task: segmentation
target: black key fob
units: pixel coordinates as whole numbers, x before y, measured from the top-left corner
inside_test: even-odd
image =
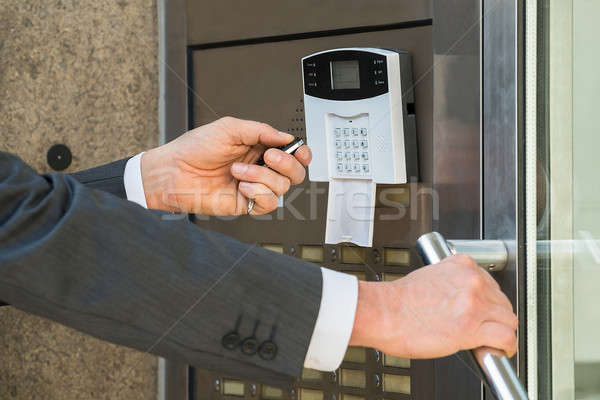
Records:
[[[283,146],[278,147],[278,149],[283,151],[288,154],[293,155],[296,151],[299,148],[305,144],[303,139],[299,137],[297,137],[291,142]],[[257,161],[256,164],[261,166],[265,166],[266,164],[262,155],[261,156]]]

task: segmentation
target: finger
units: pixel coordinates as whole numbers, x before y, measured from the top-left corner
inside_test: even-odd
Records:
[[[506,325],[495,322],[484,322],[480,327],[476,333],[476,337],[474,341],[474,347],[481,347],[485,346],[504,351],[508,357],[512,357],[517,352],[517,338],[514,330]]]
[[[231,173],[237,180],[256,183],[262,183],[278,196],[279,196],[285,193],[289,190],[291,184],[290,179],[266,167],[262,166],[239,163],[234,163],[231,168]]]
[[[248,146],[252,146],[261,143],[268,147],[275,147],[282,146],[291,142],[294,138],[294,136],[284,132],[280,132],[266,123],[239,119],[231,117],[224,117],[214,122],[222,126],[225,131],[229,133],[235,144],[239,144]]]
[[[488,272],[481,268],[478,269],[488,284],[497,289],[497,290],[501,290],[500,287],[500,285],[498,283]]]
[[[254,199],[255,205],[250,214],[263,214],[268,213],[276,209],[278,205],[278,197],[267,187],[260,183],[240,182],[238,186],[239,191],[248,199]]]
[[[289,178],[292,184],[300,184],[304,179],[306,174],[305,169],[296,157],[277,149],[270,149],[265,152],[264,157],[266,163],[271,169],[280,173],[280,174]]]
[[[498,322],[511,328],[516,331],[518,327],[518,319],[516,315],[505,307],[500,305],[491,304],[486,305],[487,313],[486,321]]]
[[[492,288],[488,290],[487,289],[485,295],[485,299],[508,310],[513,311],[513,307],[512,304],[506,295],[499,289]]]
[[[299,148],[294,154],[295,158],[304,166],[307,167],[310,163],[312,159],[312,152],[310,148],[308,146],[304,145]]]

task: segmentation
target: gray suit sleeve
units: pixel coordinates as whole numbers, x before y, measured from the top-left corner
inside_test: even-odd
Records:
[[[170,220],[147,211],[137,205],[82,185],[70,176],[58,174],[39,175],[16,157],[0,152],[0,298],[23,310],[58,322],[102,339],[223,373],[280,386],[288,385],[300,373],[319,310],[322,285],[321,271],[316,265],[265,250],[259,246],[244,244],[224,235],[199,229],[185,220]]]
[[[126,198],[126,195],[124,185],[124,171],[129,157],[121,160],[104,165],[71,174],[71,176],[81,183],[89,187],[107,192],[121,198]]]

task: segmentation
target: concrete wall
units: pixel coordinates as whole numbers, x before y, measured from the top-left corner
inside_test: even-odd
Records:
[[[40,172],[49,172],[45,154],[52,144],[64,143],[72,150],[73,162],[67,172],[90,167],[133,154],[156,145],[158,136],[157,109],[158,87],[156,1],[150,0],[1,0],[0,5],[0,149],[18,154]],[[136,351],[105,343],[46,320],[29,315],[7,306],[0,309],[0,399],[156,399],[156,358]]]

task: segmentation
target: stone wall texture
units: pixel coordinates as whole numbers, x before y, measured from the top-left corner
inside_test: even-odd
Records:
[[[158,132],[157,112],[158,86],[156,0],[1,0],[0,5],[0,150],[15,153],[40,172],[50,172],[46,159],[47,150],[54,144],[66,144],[72,152],[73,162],[66,172],[87,168],[138,153],[157,144]],[[0,312],[0,399],[124,399],[156,399],[156,357],[100,341],[60,325],[22,312],[11,307],[1,307]]]

